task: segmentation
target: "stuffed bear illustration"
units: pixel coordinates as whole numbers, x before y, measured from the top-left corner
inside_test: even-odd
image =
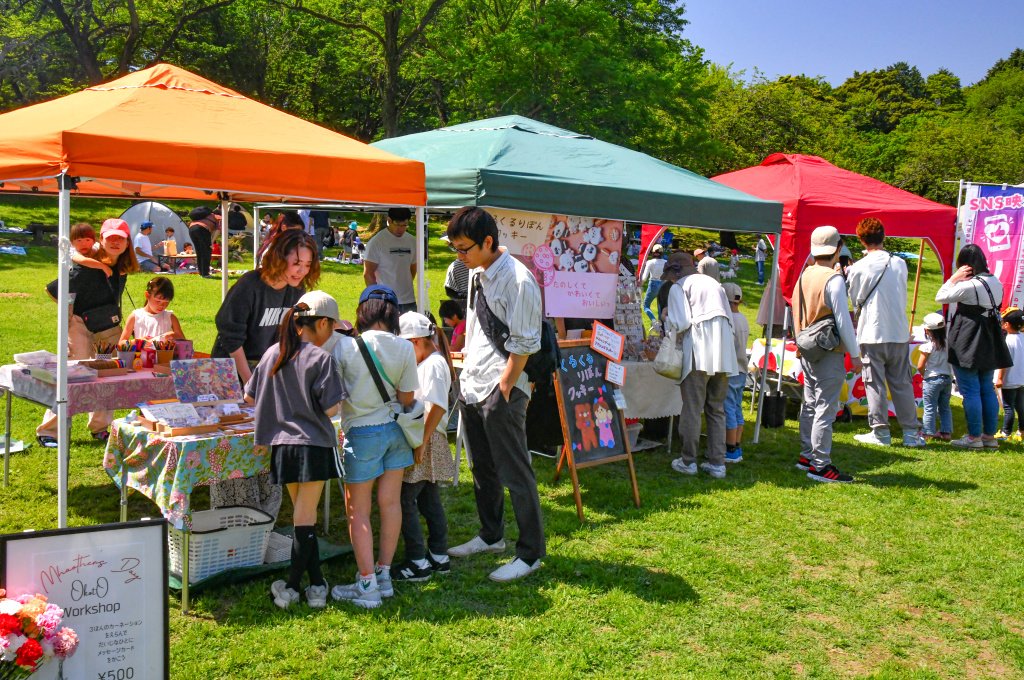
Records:
[[[597,436],[595,432],[593,413],[592,408],[590,404],[576,404],[574,408],[575,410],[575,424],[577,429],[581,435],[581,442],[576,446],[577,450],[589,451],[598,445]]]
[[[550,242],[549,247],[556,258],[560,257],[569,247],[566,241],[560,238],[556,238]]]
[[[584,273],[590,271],[590,264],[582,255],[578,255],[573,259],[571,270],[578,273]]]
[[[615,441],[612,426],[613,415],[605,400],[602,397],[595,400],[593,408],[594,418],[599,430],[598,438],[600,447],[611,448],[615,446]]]
[[[599,252],[598,247],[591,243],[586,243],[582,245],[580,252],[583,258],[588,262],[593,262],[596,258]]]
[[[583,238],[585,242],[598,246],[604,239],[602,228],[596,225],[588,228],[585,233]]]
[[[570,232],[567,226],[564,221],[560,221],[555,224],[553,230],[552,237],[555,239],[564,239],[568,237]]]

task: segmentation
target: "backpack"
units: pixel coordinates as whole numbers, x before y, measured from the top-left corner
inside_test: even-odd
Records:
[[[539,350],[528,357],[524,371],[531,382],[542,384],[548,383],[561,361],[556,332],[550,321],[541,319],[541,341]],[[478,320],[485,335],[498,352],[507,359],[510,353],[505,349],[505,343],[511,335],[508,326],[497,317],[490,308],[481,287],[474,283],[473,287]]]

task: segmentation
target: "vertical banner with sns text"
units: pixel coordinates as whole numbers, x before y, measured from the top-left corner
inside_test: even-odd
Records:
[[[497,221],[501,244],[507,247],[511,254],[531,269],[542,288],[546,315],[550,317],[593,318],[614,318],[618,271],[624,224],[620,221],[561,215],[555,215],[487,208]]]
[[[1012,187],[988,186],[968,184],[961,214],[964,242],[978,245],[984,253],[991,273],[998,278],[1003,288],[1003,307],[1012,306],[1021,307],[1024,302],[1024,237],[1024,187]]]

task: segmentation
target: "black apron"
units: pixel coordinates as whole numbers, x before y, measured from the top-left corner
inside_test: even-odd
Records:
[[[998,309],[995,308],[994,299],[984,282],[976,278],[988,292],[992,307],[959,303],[948,332],[948,357],[951,364],[962,368],[987,371],[1010,367],[1013,363],[1002,332]]]

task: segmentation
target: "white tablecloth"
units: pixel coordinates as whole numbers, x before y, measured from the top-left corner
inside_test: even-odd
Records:
[[[621,388],[627,402],[625,413],[626,418],[660,418],[677,416],[681,413],[682,401],[679,385],[655,372],[652,362],[636,361],[625,361],[621,363],[626,367],[626,384]]]

